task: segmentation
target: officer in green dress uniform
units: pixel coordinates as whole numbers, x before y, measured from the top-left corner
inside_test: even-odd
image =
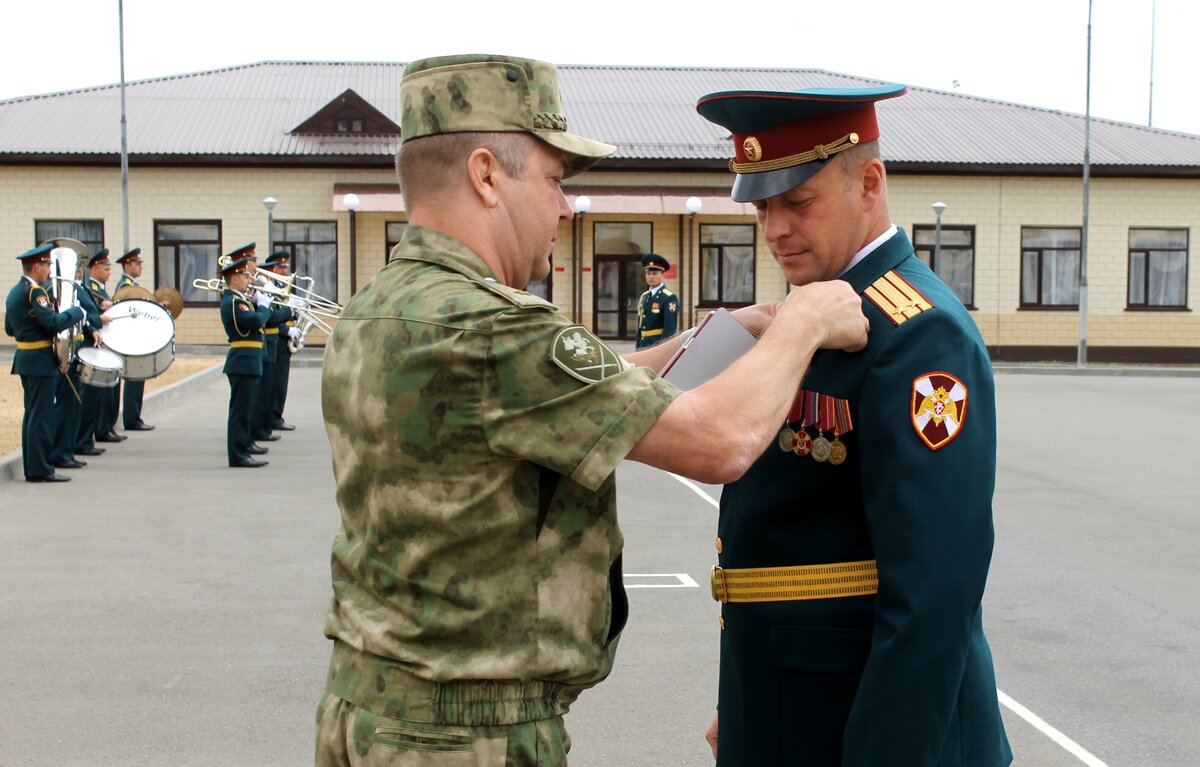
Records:
[[[144,381],[125,380],[123,384],[124,394],[122,400],[123,404],[121,413],[123,425],[126,431],[150,431],[156,427],[145,423],[141,416],[145,385]],[[123,288],[129,286],[140,287],[135,279],[142,275],[144,264],[140,248],[133,248],[115,260],[121,266],[123,271],[115,287],[114,295]],[[114,400],[118,398],[114,393]]]
[[[641,260],[648,288],[639,298],[636,348],[646,348],[657,344],[675,335],[677,330],[679,306],[678,297],[664,285],[664,272],[670,268],[670,264],[663,256],[653,253],[648,253]]]
[[[786,93],[720,92],[701,98],[698,112],[733,133],[733,200],[755,204],[761,230],[786,277],[793,286],[838,277],[858,291],[871,326],[869,344],[863,353],[817,352],[774,446],[722,494],[712,591],[722,604],[718,718],[708,732],[720,767],[796,764],[849,767],[1002,767],[1013,760],[998,708],[992,657],[983,630],[981,603],[993,548],[992,500],[996,465],[996,412],[989,354],[973,320],[949,288],[918,259],[907,237],[890,220],[874,102],[906,93],[902,85],[857,89],[818,89]]]
[[[99,456],[105,452],[105,448],[96,446],[95,441],[102,393],[104,389],[81,383],[78,392],[80,400],[74,451],[76,455]],[[81,288],[77,293],[81,306],[85,311],[87,327],[78,348],[91,348],[98,345],[95,334],[87,331],[99,331],[111,321],[103,315],[99,302],[90,289],[90,281],[86,273],[88,265],[80,264],[85,273],[81,275],[80,284]]]
[[[127,439],[126,435],[115,433],[115,426],[120,403],[119,386],[110,388],[86,387],[90,390],[88,399],[83,402],[84,421],[90,420],[88,410],[95,411],[95,433],[94,438],[96,442],[117,443]],[[108,309],[113,303],[105,285],[111,274],[111,265],[108,248],[102,248],[90,258],[88,263],[90,275],[85,282],[85,286],[102,311]]]
[[[23,275],[9,292],[6,301],[5,332],[16,340],[17,346],[10,373],[20,376],[24,397],[24,411],[22,423],[22,452],[24,475],[27,482],[66,482],[70,477],[57,474],[51,461],[51,452],[55,426],[54,403],[56,378],[61,375],[52,346],[53,335],[84,321],[84,310],[78,307],[71,307],[59,313],[44,286],[49,278],[51,267],[50,253],[55,247],[53,243],[47,243],[17,256],[22,263]]]
[[[676,340],[622,357],[524,286],[549,274],[556,235],[573,217],[561,184],[616,148],[569,133],[552,64],[518,58],[467,54],[410,62],[401,85],[403,145],[396,162],[410,222],[386,267],[348,302],[325,348],[321,405],[330,442],[341,524],[332,553],[332,595],[324,630],[335,643],[317,718],[317,765],[562,767],[569,744],[562,717],[579,694],[608,675],[627,612],[621,573],[621,535],[616,516],[615,468],[626,456],[706,481],[728,481],[743,472],[773,437],[815,348],[862,348],[867,327],[858,298],[843,282],[806,286],[785,301],[758,342],[730,371],[684,393],[655,373],[680,344]],[[757,397],[737,410],[727,407],[754,380]],[[745,313],[754,333],[762,329],[766,313],[759,307]]]
[[[290,367],[292,355],[291,343],[300,338],[300,331],[297,327],[295,310],[290,310],[290,315],[280,328],[278,351],[271,402],[270,428],[274,431],[294,431],[295,426],[286,422],[283,417],[290,377]],[[274,252],[264,263],[262,267],[282,276],[287,276],[290,272],[291,254],[287,249]]]
[[[230,253],[230,262],[222,269],[221,274],[227,286],[222,295],[220,315],[230,346],[223,369],[229,380],[230,396],[227,424],[227,454],[230,467],[256,468],[267,465],[268,461],[255,459],[253,455],[266,453],[267,449],[255,445],[252,438],[252,419],[263,363],[263,329],[270,312],[270,298],[261,294],[253,299],[248,294],[251,276],[247,251],[255,248],[253,243]]]

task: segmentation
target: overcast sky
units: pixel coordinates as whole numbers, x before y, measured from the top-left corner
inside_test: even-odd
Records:
[[[450,0],[423,3],[412,0],[202,0],[124,0],[125,78],[131,81],[267,61],[406,61],[430,55],[475,52],[521,55],[562,64],[592,64],[814,68],[1084,114],[1087,94],[1088,0],[821,0],[748,0],[726,3],[631,0],[566,1]],[[1200,3],[1195,0],[1092,0],[1092,116],[1200,134],[1200,108],[1196,89],[1195,30],[1200,29]],[[118,82],[120,78],[117,0],[6,0],[0,32],[0,100]]]

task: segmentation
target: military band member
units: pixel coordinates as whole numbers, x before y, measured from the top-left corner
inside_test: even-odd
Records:
[[[290,367],[292,355],[291,344],[299,339],[301,332],[297,326],[297,319],[293,308],[290,318],[286,320],[280,330],[278,354],[275,371],[275,378],[271,403],[271,429],[275,431],[294,431],[295,426],[286,422],[283,417],[290,376]],[[264,268],[282,276],[288,276],[290,272],[291,255],[288,250],[279,250],[272,254],[263,265]]]
[[[677,331],[679,307],[678,297],[664,285],[664,272],[669,269],[670,265],[666,258],[654,253],[648,253],[641,260],[648,289],[640,296],[638,308],[638,328],[636,348],[644,348],[653,346],[675,335]]]
[[[17,345],[11,369],[12,374],[19,375],[24,393],[24,411],[22,423],[22,455],[24,475],[27,482],[66,482],[71,478],[55,473],[50,454],[54,436],[55,418],[54,409],[55,379],[61,375],[51,343],[56,334],[84,321],[84,310],[75,306],[58,313],[45,287],[51,272],[50,252],[55,248],[54,243],[47,243],[16,256],[22,263],[23,275],[9,292],[6,301],[5,332],[16,340]]]
[[[55,467],[72,469],[85,467],[88,462],[78,459],[77,455],[94,455],[96,449],[87,442],[81,443],[79,439],[82,419],[84,389],[86,385],[80,379],[79,364],[77,359],[69,365],[66,375],[59,376],[56,388],[57,421],[51,459]],[[77,357],[79,349],[93,347],[100,342],[99,330],[110,321],[108,317],[103,317],[88,291],[82,287],[81,280],[87,264],[81,261],[78,265],[77,273],[72,276],[78,286],[76,293],[80,308],[84,310],[85,320],[75,335],[74,346]],[[55,286],[56,292],[62,286]],[[93,437],[89,432],[88,439]]]
[[[114,393],[114,399],[123,400],[122,414],[122,422],[126,431],[151,431],[155,427],[144,422],[141,416],[144,394],[145,382],[140,380],[127,380],[123,382],[124,393],[123,398]],[[140,248],[133,248],[115,260],[121,265],[123,272],[119,278],[114,291],[114,295],[123,288],[129,286],[140,287],[136,280],[143,274],[144,266]],[[117,391],[123,384],[118,384]]]
[[[252,244],[236,250],[231,256],[232,260],[222,269],[221,274],[227,286],[221,295],[220,316],[230,345],[223,370],[229,380],[230,392],[227,425],[227,456],[230,467],[256,468],[267,465],[267,461],[254,459],[253,455],[267,452],[266,448],[257,447],[252,440],[252,418],[263,362],[263,329],[270,312],[270,298],[261,294],[253,299],[248,294],[252,274],[245,251],[254,249]]]
[[[105,388],[88,387],[89,391],[89,398],[83,402],[84,422],[91,421],[88,410],[95,413],[95,433],[94,438],[96,442],[117,443],[127,439],[126,435],[115,433],[115,425],[120,404],[119,387]],[[102,248],[88,260],[90,275],[84,284],[102,312],[112,306],[112,300],[106,286],[111,274],[112,266],[107,248]]]
[[[264,349],[263,370],[255,406],[252,429],[256,441],[274,441],[280,439],[279,435],[273,433],[272,424],[274,417],[274,399],[279,366],[280,348],[287,343],[286,323],[294,318],[293,311],[280,297],[271,303],[270,312],[264,331]],[[288,259],[289,255],[288,251],[280,251],[269,256],[262,268],[272,271],[271,264],[278,258]]]
[[[871,327],[867,350],[853,355],[831,350],[815,353],[792,408],[779,427],[777,443],[721,495],[713,592],[722,605],[718,714],[707,734],[720,767],[803,764],[844,767],[1003,767],[1013,760],[998,707],[993,662],[983,630],[982,601],[993,547],[992,501],[996,466],[996,411],[989,353],[971,316],[949,288],[917,257],[908,238],[890,219],[875,102],[906,93],[902,85],[782,92],[736,91],[710,94],[699,101],[698,111],[733,134],[734,201],[754,204],[764,237],[789,283],[800,287],[819,280],[844,279],[859,293]]]

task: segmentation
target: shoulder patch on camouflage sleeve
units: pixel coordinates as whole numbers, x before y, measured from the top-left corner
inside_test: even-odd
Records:
[[[938,371],[924,374],[914,379],[911,402],[911,417],[914,428],[922,441],[932,450],[937,450],[949,443],[962,431],[967,413],[968,390],[961,380],[948,373]]]
[[[570,326],[558,332],[553,339],[549,357],[551,362],[573,377],[586,383],[594,383],[623,371],[622,361],[616,353],[582,326]]]
[[[883,275],[864,291],[863,295],[872,301],[889,319],[896,326],[921,313],[934,308],[934,304],[894,270]]]

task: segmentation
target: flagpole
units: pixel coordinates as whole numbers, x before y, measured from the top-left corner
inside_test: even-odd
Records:
[[[120,71],[120,114],[121,170],[123,236],[123,253],[130,251],[128,174],[127,124],[126,111],[123,23],[123,0],[118,0],[119,33]]]

